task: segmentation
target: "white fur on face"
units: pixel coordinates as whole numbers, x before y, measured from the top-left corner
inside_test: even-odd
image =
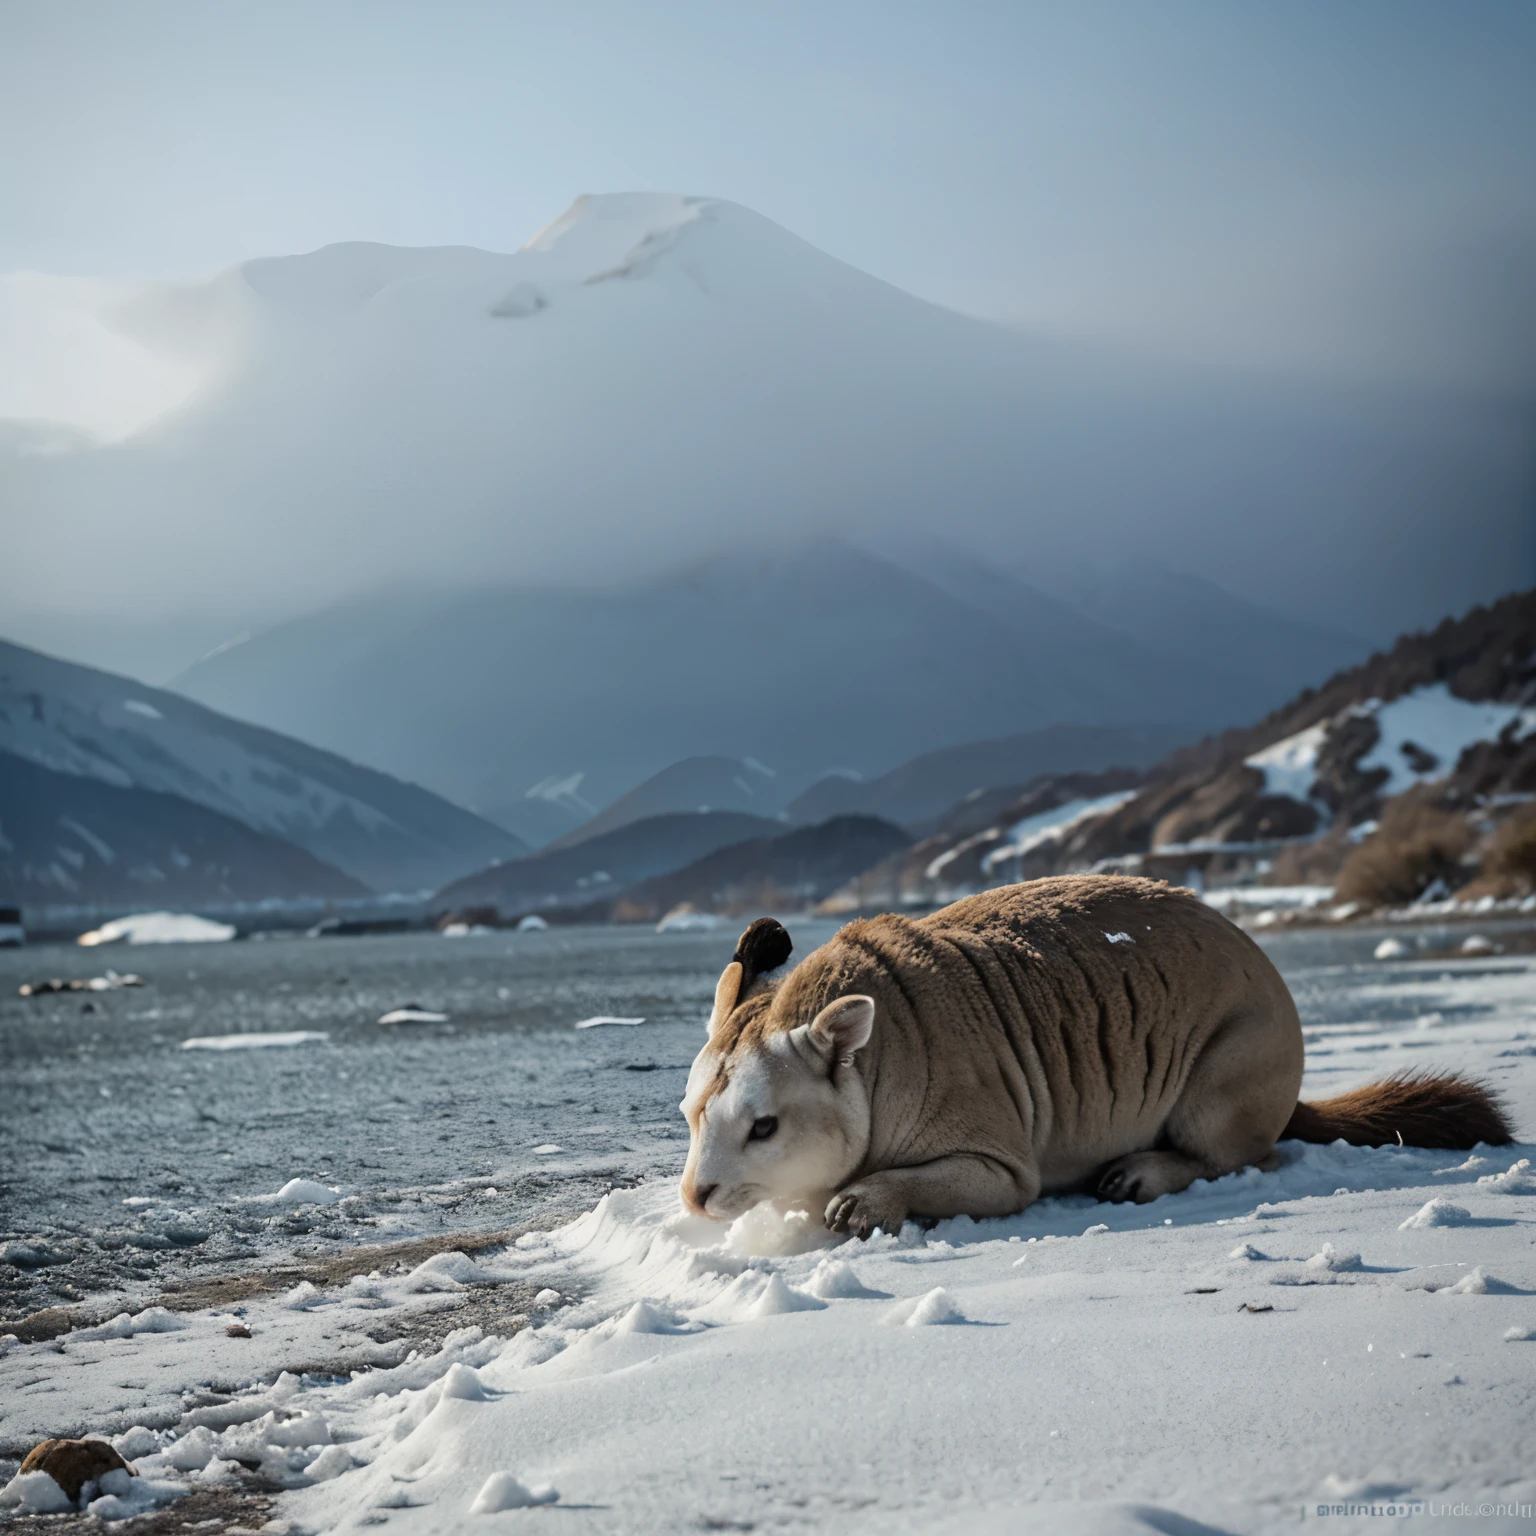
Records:
[[[718,1075],[719,1055],[707,1044],[694,1063],[682,1108],[691,1126],[690,1152],[683,1178],[684,1198],[713,1218],[733,1219],[764,1199],[810,1203],[828,1196],[855,1170],[868,1140],[868,1102],[858,1073],[841,1066],[834,1077],[832,1060],[805,1040],[803,1030],[775,1034],[731,1060],[725,1089],[707,1096]],[[751,1140],[753,1123],[768,1116],[779,1121],[775,1133],[766,1139]]]

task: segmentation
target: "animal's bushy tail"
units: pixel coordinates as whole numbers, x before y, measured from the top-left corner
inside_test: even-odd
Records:
[[[1457,1075],[1407,1071],[1323,1101],[1298,1103],[1281,1137],[1326,1144],[1340,1139],[1359,1146],[1401,1145],[1434,1149],[1468,1149],[1480,1143],[1503,1145],[1513,1141],[1513,1128],[1496,1094],[1481,1082]]]

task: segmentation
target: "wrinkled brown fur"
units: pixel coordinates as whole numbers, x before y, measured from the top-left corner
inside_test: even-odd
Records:
[[[1480,1082],[1451,1074],[1402,1072],[1380,1081],[1322,1101],[1299,1103],[1283,1133],[1285,1138],[1325,1144],[1341,1139],[1352,1145],[1377,1146],[1397,1144],[1432,1149],[1463,1150],[1479,1144],[1504,1145],[1513,1141],[1512,1127],[1495,1095]]]

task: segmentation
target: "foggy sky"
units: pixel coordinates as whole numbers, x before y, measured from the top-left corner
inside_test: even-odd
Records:
[[[1530,435],[1536,368],[1536,8],[1524,3],[1202,4],[796,4],[767,7],[702,5],[267,3],[260,6],[12,0],[0,10],[0,373],[0,414],[90,420],[111,388],[110,360],[72,350],[72,314],[20,272],[93,280],[199,278],[240,261],[353,239],[513,250],[580,192],[661,188],[726,197],[764,214],[827,252],[910,292],[971,313],[1143,356],[1443,397]],[[43,583],[30,619],[70,612],[70,594]]]

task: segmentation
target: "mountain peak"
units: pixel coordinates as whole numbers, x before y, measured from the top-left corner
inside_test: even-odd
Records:
[[[663,192],[582,194],[566,210],[519,248],[518,255],[549,258],[540,264],[540,275],[557,280],[591,282],[612,275],[627,275],[638,263],[670,245],[681,229],[699,219],[712,200]]]

